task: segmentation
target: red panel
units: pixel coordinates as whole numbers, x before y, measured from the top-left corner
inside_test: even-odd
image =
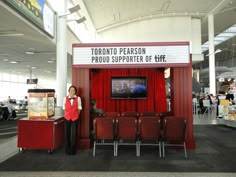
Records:
[[[171,91],[172,89],[171,96],[171,109],[173,113],[174,116],[183,117],[187,119],[187,135],[186,142],[187,148],[191,149],[195,148],[195,143],[193,135],[193,125],[192,104],[192,72],[191,67],[187,68],[172,68],[171,71]]]
[[[63,119],[58,119],[58,120],[54,122],[54,134],[57,136],[54,136],[53,144],[54,149],[59,148],[63,143],[64,145],[64,139],[65,141],[64,134],[64,119],[62,118]]]
[[[82,105],[83,108],[80,115],[79,121],[78,136],[79,134],[78,141],[78,148],[82,149],[87,148],[85,149],[90,148],[90,131],[89,133],[90,127],[89,122],[90,114],[89,116],[90,104],[89,102],[90,98],[90,74],[89,76],[90,70],[88,69],[78,69],[72,68],[72,84],[76,86],[78,89],[78,95],[81,97]]]
[[[62,145],[64,141],[64,125],[63,118],[60,118],[56,120],[36,120],[22,119],[18,120],[18,147],[20,148],[33,149],[41,149],[52,150]],[[55,124],[53,123],[58,122]]]

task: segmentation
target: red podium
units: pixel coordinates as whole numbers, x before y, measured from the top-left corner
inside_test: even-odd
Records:
[[[51,117],[53,118],[45,119],[31,119],[27,118],[19,119],[18,122],[18,148],[20,148],[20,150],[29,149],[37,149],[48,150],[49,153],[52,153],[52,151],[60,147],[64,142],[64,119],[61,117],[55,118],[57,117]]]

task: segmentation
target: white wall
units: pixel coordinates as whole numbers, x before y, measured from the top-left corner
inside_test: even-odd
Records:
[[[193,60],[202,60],[201,49],[201,24],[200,19],[193,19],[190,17],[162,17],[164,18],[146,19],[134,22],[106,30],[98,33],[98,37],[102,40],[98,42],[167,42],[186,41],[190,41],[190,53],[194,54]]]
[[[71,54],[72,56],[72,44],[75,43],[80,43],[79,39],[77,38],[69,28],[68,26],[67,29],[67,53]]]
[[[201,20],[199,19],[192,19],[191,22],[192,20],[191,30],[192,28],[191,35],[192,35],[191,40],[192,38],[191,44],[191,48],[190,53],[192,53],[192,60],[193,62],[198,61],[203,61],[204,59],[202,52],[201,43],[202,43],[201,38]]]

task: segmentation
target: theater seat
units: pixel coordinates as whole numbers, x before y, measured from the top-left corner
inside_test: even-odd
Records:
[[[136,147],[136,156],[139,156],[138,136],[137,127],[137,118],[133,117],[118,117],[120,118],[116,118],[117,136],[116,151],[116,155],[118,155],[118,146],[121,145],[135,145]]]
[[[133,111],[126,111],[128,112],[123,112],[122,115],[122,117],[136,117],[136,119],[139,115],[137,112]]]
[[[150,116],[154,117],[152,116],[159,116],[157,112],[143,112],[139,114],[141,115],[139,116],[145,117]]]
[[[182,146],[184,149],[184,153],[186,159],[187,157],[186,144],[185,140],[186,134],[186,128],[187,124],[186,119],[185,119],[181,117],[176,117],[172,116],[170,117],[166,116],[164,120],[163,131],[163,144],[162,142],[163,148],[163,157],[165,157],[165,147],[168,146]]]
[[[118,112],[105,112],[103,116],[106,117],[120,117],[120,113]]]
[[[116,155],[116,149],[115,132],[115,118],[111,117],[96,117],[94,120],[94,141],[93,152],[93,156],[95,156],[96,152],[96,145],[111,145],[113,146],[114,156]]]
[[[162,156],[161,147],[161,128],[160,119],[161,118],[153,116],[155,117],[147,116],[149,117],[139,117],[138,123],[139,131],[139,156],[140,154],[141,146],[145,145],[146,146],[158,146],[159,148],[159,154],[160,158]]]

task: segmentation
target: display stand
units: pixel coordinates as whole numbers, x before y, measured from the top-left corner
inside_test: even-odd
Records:
[[[38,149],[47,150],[51,154],[53,150],[54,150],[60,147],[64,142],[64,118],[62,117],[53,117],[49,119],[31,119],[27,118],[19,119],[18,122],[18,147],[21,152],[25,149]]]
[[[223,105],[219,105],[218,107],[219,111],[219,116],[218,123],[224,125],[231,127],[235,127],[236,129],[236,105],[232,105],[227,104]]]
[[[234,120],[218,119],[218,124],[226,125],[227,126],[236,128],[236,121]]]
[[[54,98],[55,90],[53,89],[29,89],[28,92],[28,116],[30,119],[34,119],[34,118],[38,119],[38,118],[42,119],[46,119],[54,116],[55,114],[55,96]]]

